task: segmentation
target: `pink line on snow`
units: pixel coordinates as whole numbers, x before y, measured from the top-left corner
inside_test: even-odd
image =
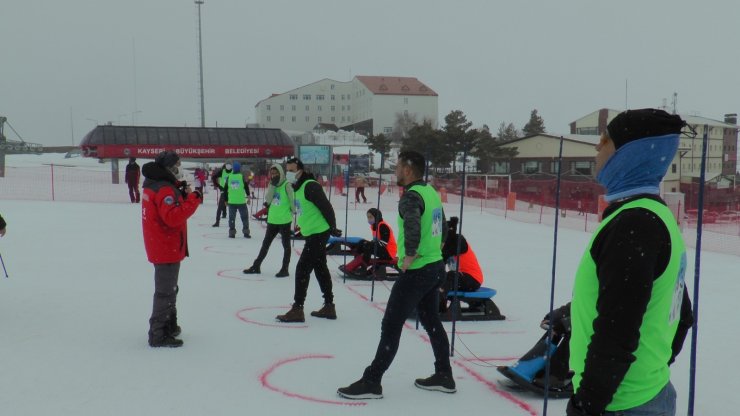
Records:
[[[289,309],[285,306],[256,306],[254,307],[250,307],[244,308],[236,312],[236,317],[244,322],[261,326],[270,327],[288,328],[290,329],[307,328],[308,325],[282,324],[270,324],[253,320],[241,315],[244,312],[260,309]]]
[[[538,416],[537,411],[525,402],[520,400],[512,394],[501,389],[478,373],[460,362],[459,360],[453,360],[453,363],[464,370],[475,379],[488,387],[492,392],[513,403],[520,408],[525,411],[530,415],[534,416]]]
[[[331,355],[303,355],[297,357],[289,358],[278,361],[260,375],[260,380],[263,386],[268,389],[279,393],[289,397],[317,403],[345,406],[364,406],[368,403],[360,401],[354,401],[350,402],[329,400],[308,396],[297,393],[291,392],[285,389],[280,388],[271,384],[268,379],[271,374],[278,368],[290,363],[308,359],[330,359],[335,358]]]
[[[261,278],[246,277],[249,275],[245,275],[238,269],[227,269],[225,270],[221,270],[217,272],[217,277],[227,278],[237,280],[255,282],[261,282],[265,280]],[[226,273],[237,271],[238,275],[236,276],[231,276]]]

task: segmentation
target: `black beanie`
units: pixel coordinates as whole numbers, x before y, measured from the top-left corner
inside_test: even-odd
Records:
[[[670,134],[679,134],[686,123],[680,116],[670,114],[662,110],[647,108],[646,109],[628,110],[619,114],[608,124],[607,129],[608,134],[617,149],[627,143],[641,138],[659,136]]]
[[[179,161],[179,157],[176,152],[170,150],[161,152],[157,155],[154,162],[165,168],[169,168],[175,166],[178,161]]]
[[[448,230],[452,232],[452,233],[456,233],[457,232],[457,228],[459,221],[458,217],[457,217],[452,216],[447,222]]]

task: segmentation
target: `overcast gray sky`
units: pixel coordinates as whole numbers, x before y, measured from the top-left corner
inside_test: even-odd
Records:
[[[678,110],[717,119],[730,112],[740,112],[739,70],[740,0],[621,0],[617,1],[437,0],[206,0],[202,7],[206,125],[241,126],[254,120],[254,106],[260,99],[325,78],[347,81],[356,75],[415,76],[439,93],[440,122],[450,110],[461,109],[476,126],[513,122],[521,129],[535,107],[551,133],[568,133],[568,123],[599,108],[657,107],[678,92]],[[133,114],[138,125],[199,125],[196,5],[190,0],[2,0],[0,7],[0,110],[25,140],[50,145],[76,144],[98,123],[131,124]],[[6,135],[13,140],[16,136],[7,128]]]

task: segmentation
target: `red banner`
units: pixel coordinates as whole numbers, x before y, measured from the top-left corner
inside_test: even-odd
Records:
[[[267,158],[276,159],[294,155],[294,146],[255,145],[211,146],[188,146],[130,145],[100,145],[98,146],[81,146],[82,154],[87,157],[104,158],[127,158],[131,157],[142,158],[153,158],[162,151],[173,150],[184,158],[204,158],[208,159],[217,158]]]

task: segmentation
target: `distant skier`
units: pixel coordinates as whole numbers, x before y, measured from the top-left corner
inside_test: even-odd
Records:
[[[180,334],[181,330],[177,323],[176,299],[178,290],[178,281],[180,262],[188,255],[187,238],[187,221],[194,213],[200,204],[203,195],[197,191],[191,192],[190,187],[178,182],[173,173],[179,164],[179,157],[174,151],[166,151],[159,154],[153,162],[146,163],[143,167],[143,174],[145,178],[142,208],[142,221],[144,242],[148,260],[154,264],[154,272],[155,289],[149,333],[149,346],[154,347],[178,347],[183,344],[182,340],[175,338]]]
[[[226,176],[225,183],[225,187],[229,190],[226,192],[229,215],[228,221],[229,225],[228,238],[235,238],[236,232],[236,214],[238,211],[242,224],[242,233],[245,238],[251,238],[249,226],[249,217],[247,211],[248,198],[250,193],[247,182],[241,170],[241,166],[239,162],[233,162],[233,171]]]

